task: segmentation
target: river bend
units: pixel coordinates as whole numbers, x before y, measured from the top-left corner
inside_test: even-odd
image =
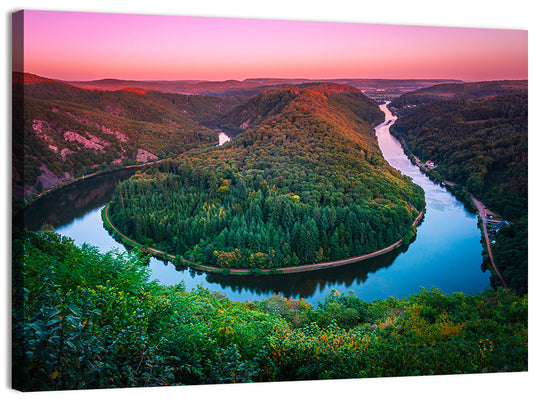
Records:
[[[363,300],[384,299],[393,296],[401,298],[419,292],[421,286],[427,289],[434,287],[448,293],[458,292],[471,293],[477,292],[489,286],[489,272],[481,270],[482,258],[481,253],[480,232],[477,226],[477,217],[466,209],[463,204],[444,188],[432,182],[411,163],[404,153],[399,142],[388,132],[395,119],[384,103],[381,107],[387,119],[375,129],[380,148],[385,158],[389,163],[424,189],[426,198],[426,213],[415,240],[409,246],[372,259],[328,270],[279,276],[225,276],[208,274],[185,268],[177,268],[172,264],[151,257],[149,266],[152,272],[152,279],[166,285],[177,284],[182,281],[188,291],[199,285],[224,294],[232,300],[242,301],[261,300],[278,293],[287,297],[304,298],[315,305],[333,290],[344,292],[352,291]],[[131,175],[134,171],[122,171],[95,177],[68,187],[37,201],[26,209],[25,221],[29,228],[36,229],[46,222],[53,224],[58,233],[72,237],[77,244],[88,243],[106,252],[114,248],[124,252],[125,247],[113,239],[104,228],[101,216],[101,208],[111,199],[113,188],[117,183]]]

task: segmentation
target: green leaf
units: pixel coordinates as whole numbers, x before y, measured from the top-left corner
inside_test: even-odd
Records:
[[[61,318],[55,317],[51,319],[47,322],[47,327],[50,327],[56,324],[61,322],[63,320],[59,319]]]

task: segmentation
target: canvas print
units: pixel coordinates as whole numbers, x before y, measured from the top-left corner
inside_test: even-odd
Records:
[[[528,113],[527,30],[519,30],[173,16],[23,10],[13,13],[12,122],[12,385],[17,390],[35,391],[415,376],[479,373],[521,372],[528,371],[527,150]]]

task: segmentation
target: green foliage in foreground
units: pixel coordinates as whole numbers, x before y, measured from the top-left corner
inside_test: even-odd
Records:
[[[113,253],[102,254],[90,246],[76,247],[71,240],[50,232],[36,233],[15,233],[13,244],[13,305],[13,382],[15,387],[26,391],[116,387],[369,377],[510,371],[527,371],[527,297],[492,289],[469,297],[461,293],[446,295],[437,290],[423,291],[406,299],[391,299],[365,302],[354,296],[333,292],[315,308],[305,301],[274,296],[262,302],[247,303],[233,302],[220,295],[200,288],[187,293],[181,286],[165,287],[148,282],[148,271],[144,261],[136,256]]]

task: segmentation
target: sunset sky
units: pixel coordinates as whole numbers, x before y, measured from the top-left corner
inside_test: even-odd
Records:
[[[511,79],[527,79],[527,30],[456,28],[317,22],[115,14],[70,12],[24,11],[24,71],[46,77],[67,80],[89,80],[107,78],[142,80],[174,80],[187,79],[220,80],[262,77],[291,78],[436,78],[459,79],[469,81]],[[14,65],[14,70],[21,70],[22,66]]]

